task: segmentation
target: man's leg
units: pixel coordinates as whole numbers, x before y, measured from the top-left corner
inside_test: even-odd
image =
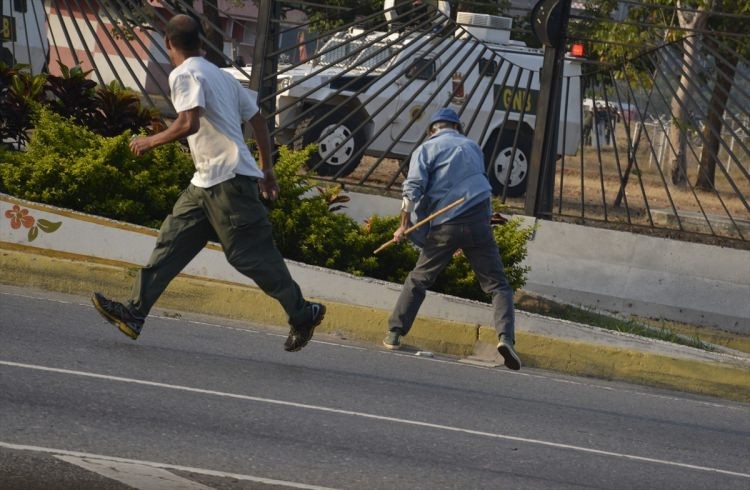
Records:
[[[125,304],[111,300],[96,291],[92,297],[92,302],[99,313],[123,333],[134,340],[140,335],[145,319],[152,307],[169,283],[202,248],[212,234],[212,230],[200,208],[192,198],[198,191],[188,188],[180,197],[173,208],[173,212],[165,220],[158,235],[155,248],[147,265],[140,270],[133,287],[132,298]]]
[[[154,249],[148,262],[139,272],[133,287],[128,306],[133,312],[145,318],[168,285],[205,246],[214,233],[200,205],[200,195],[204,190],[190,185],[181,195],[175,204],[172,213],[163,221]]]
[[[428,235],[423,249],[414,268],[407,277],[388,323],[390,331],[398,330],[405,336],[411,328],[426,294],[426,290],[432,286],[442,270],[448,265],[456,248],[454,235],[461,226],[446,224],[434,228]]]
[[[493,307],[493,323],[497,333],[499,342],[498,351],[503,357],[507,367],[514,370],[520,369],[521,361],[514,349],[515,339],[515,320],[513,300],[513,291],[505,275],[499,251],[490,226],[484,222],[471,224],[472,234],[472,242],[465,245],[464,252],[472,267],[483,290],[491,295]]]
[[[476,275],[482,290],[491,295],[493,307],[493,325],[497,332],[498,336],[503,335],[509,340],[514,341],[514,320],[513,291],[506,278],[500,254],[490,226],[484,222],[472,225],[473,244],[465,245],[463,250]]]
[[[297,325],[307,320],[309,313],[306,302],[297,283],[293,280],[284,260],[274,243],[272,233],[272,227],[267,217],[267,211],[259,199],[257,180],[238,176],[233,179],[219,184],[207,190],[206,211],[223,247],[227,259],[232,266],[255,282],[265,293],[278,301],[287,314],[292,325]]]

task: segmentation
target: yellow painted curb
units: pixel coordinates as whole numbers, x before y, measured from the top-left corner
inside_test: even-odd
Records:
[[[516,349],[525,366],[566,373],[573,375],[631,382],[639,384],[683,391],[750,403],[750,369],[716,362],[704,362],[639,351],[619,349],[601,345],[554,338],[526,332],[517,332]],[[496,344],[494,329],[481,328],[480,333],[480,342]]]
[[[517,335],[517,350],[525,366],[583,376],[625,381],[713,396],[750,403],[750,370],[715,362],[702,362],[560,339],[519,331]],[[36,249],[0,242],[0,282],[11,285],[37,288],[87,296],[94,290],[121,299],[129,294],[137,267],[129,264],[85,258],[71,254]],[[255,288],[232,283],[180,275],[170,285],[155,307],[208,314],[276,326],[286,325],[286,316],[277,302]],[[419,318],[406,340],[406,344],[417,346],[421,349],[457,356],[495,355],[496,336],[493,328],[471,324]],[[353,340],[380,343],[386,331],[389,311],[326,301],[328,311],[325,321],[317,331],[333,334]]]

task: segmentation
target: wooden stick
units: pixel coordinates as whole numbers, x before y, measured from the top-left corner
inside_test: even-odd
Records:
[[[450,204],[434,212],[428,216],[412,226],[408,228],[404,231],[404,236],[405,236],[427,223],[431,220],[464,202],[465,197],[461,197],[461,198]],[[393,244],[396,243],[395,239],[391,239],[390,241],[386,242],[372,253],[376,254]]]

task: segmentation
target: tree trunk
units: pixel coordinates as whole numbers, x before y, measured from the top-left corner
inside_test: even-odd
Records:
[[[691,101],[688,95],[694,93],[696,89],[697,70],[694,66],[697,61],[696,44],[698,35],[689,42],[683,43],[684,47],[680,82],[671,103],[672,121],[670,132],[670,138],[674,151],[670,166],[671,170],[671,179],[673,184],[680,187],[686,187],[688,182],[687,177],[687,133],[685,129],[691,125],[689,110]],[[678,12],[681,27],[690,30],[704,28],[710,14],[705,10],[706,6],[702,6],[698,10],[691,12]],[[678,7],[682,6],[682,2],[678,2]]]
[[[204,44],[205,54],[205,58],[209,61],[220,67],[228,66],[223,55],[224,35],[221,29],[221,21],[216,0],[203,0],[203,14],[205,18],[203,26],[208,43]]]
[[[698,189],[709,191],[714,190],[716,168],[720,146],[720,137],[723,126],[723,116],[730,91],[732,87],[738,60],[737,53],[725,51],[716,61],[717,75],[709,105],[707,123],[704,129],[704,143],[700,160],[699,172],[696,183]]]

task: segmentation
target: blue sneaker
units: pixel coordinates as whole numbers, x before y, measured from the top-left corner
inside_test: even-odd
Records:
[[[94,292],[91,300],[97,311],[109,322],[118,327],[121,332],[135,341],[140,334],[145,320],[136,316],[123,304],[115,301],[110,300],[99,293]]]

